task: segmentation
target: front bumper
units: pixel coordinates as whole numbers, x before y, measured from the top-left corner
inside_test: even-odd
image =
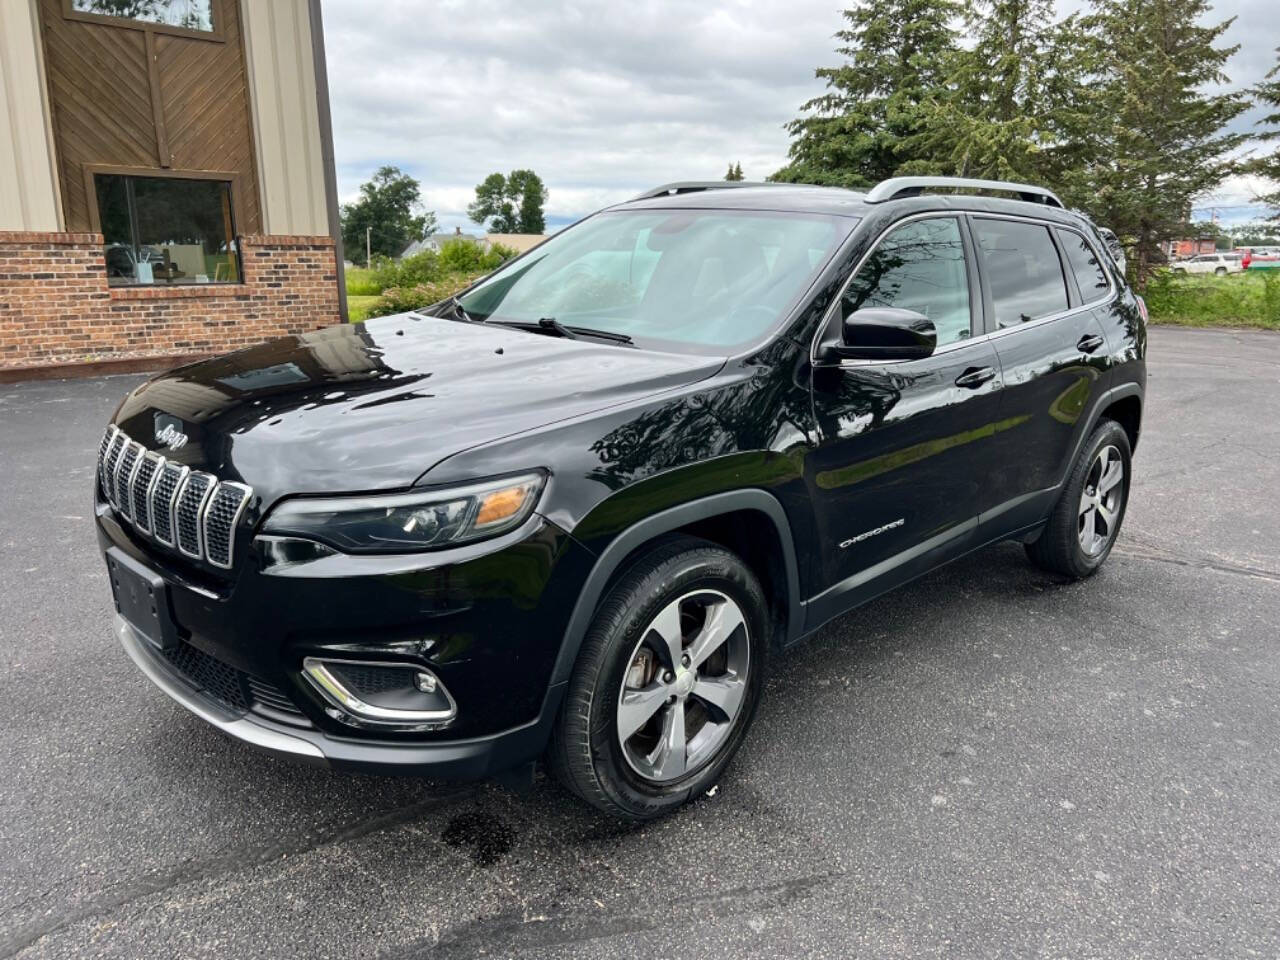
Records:
[[[175,644],[162,652],[127,622],[114,631],[133,660],[169,696],[229,735],[266,750],[340,768],[410,772],[450,779],[485,777],[536,758],[543,749],[563,691],[552,683],[553,669],[568,627],[569,614],[595,557],[566,534],[536,513],[520,528],[496,539],[437,553],[406,556],[336,556],[279,567],[252,545],[237,552],[234,569],[215,575],[135,535],[100,499],[95,509],[100,549],[132,561],[160,579]],[[344,719],[301,672],[308,658],[417,667],[437,677],[457,707],[446,720],[419,728],[389,729]]]
[[[428,744],[341,738],[313,729],[298,729],[251,713],[239,714],[190,685],[123,616],[114,617],[114,633],[124,649],[141,671],[165,694],[192,713],[229,736],[263,751],[337,769],[381,773],[409,773],[445,779],[482,779],[535,759],[544,748],[563,690],[563,684],[548,689],[543,708],[534,722],[493,736]]]

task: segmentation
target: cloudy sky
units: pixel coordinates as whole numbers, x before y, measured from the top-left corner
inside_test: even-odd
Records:
[[[730,162],[740,162],[749,180],[762,178],[784,164],[789,140],[783,127],[804,101],[822,89],[813,68],[836,63],[832,34],[842,26],[838,0],[787,0],[751,3],[740,0],[634,0],[622,3],[485,0],[378,0],[324,0],[323,7],[340,196],[348,200],[375,168],[395,164],[421,181],[426,206],[436,211],[443,229],[477,230],[464,215],[477,183],[493,171],[534,168],[549,185],[548,226],[553,229],[651,186],[676,179],[719,179]],[[1280,29],[1262,10],[1274,0],[1217,0],[1215,18],[1242,14],[1226,38],[1241,47],[1229,67],[1233,86],[1248,87],[1274,65]],[[1221,205],[1224,219],[1247,218],[1252,185],[1234,181],[1205,202]],[[1080,0],[1057,0],[1063,12],[1080,7]],[[1256,111],[1236,124],[1247,128],[1257,116]]]

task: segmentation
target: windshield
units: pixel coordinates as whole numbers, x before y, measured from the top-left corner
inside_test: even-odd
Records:
[[[472,319],[535,324],[548,317],[569,328],[580,327],[626,335],[637,342],[658,341],[653,346],[719,351],[751,342],[775,326],[811,282],[855,223],[852,219],[820,215],[745,211],[657,210],[606,212],[553,237],[461,298],[460,305]]]

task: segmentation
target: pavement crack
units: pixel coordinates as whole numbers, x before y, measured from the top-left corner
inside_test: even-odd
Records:
[[[241,851],[176,866],[161,873],[132,879],[110,888],[97,897],[72,909],[48,914],[32,922],[19,926],[0,939],[0,958],[15,957],[42,939],[86,919],[118,910],[129,904],[185,884],[220,878],[270,863],[283,857],[302,855],[323,847],[347,842],[410,822],[473,794],[475,786],[436,795],[427,800],[396,809],[319,837],[306,838],[301,842],[274,844],[248,852]]]
[[[1137,559],[1163,563],[1192,568],[1212,570],[1219,572],[1272,582],[1280,583],[1280,572],[1242,564],[1236,564],[1207,557],[1184,554],[1158,547],[1129,543],[1119,543],[1115,549],[1119,554]]]
[[[771,912],[782,909],[845,876],[845,870],[796,877],[772,883],[741,886],[687,898],[657,910],[650,904],[628,910],[603,912],[581,909],[554,915],[539,915],[529,918],[518,912],[506,912],[479,919],[461,927],[380,956],[382,960],[414,960],[425,957],[473,957],[482,951],[489,953],[508,951],[517,956],[557,946],[641,933],[655,929],[706,923],[708,919],[720,919],[748,912]]]

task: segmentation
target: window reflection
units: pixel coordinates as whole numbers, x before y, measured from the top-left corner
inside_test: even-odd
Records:
[[[970,337],[972,330],[968,280],[959,225],[955,218],[939,218],[911,222],[889,233],[866,260],[844,295],[842,307],[845,317],[864,307],[891,307],[912,310],[929,318],[936,325],[938,346]]]
[[[139,177],[97,174],[95,180],[100,225],[104,238],[104,256],[110,285],[240,282],[240,272],[233,222],[230,183],[223,181],[181,178]]]
[[[975,235],[990,286],[997,325],[1002,328],[1064,311],[1068,308],[1068,298],[1060,259],[1047,226],[1016,221],[977,219],[973,222]]]
[[[1073,231],[1057,230],[1058,237],[1067,255],[1067,259],[1077,282],[1083,301],[1089,303],[1099,299],[1109,291],[1109,281],[1098,257],[1083,236]]]
[[[193,30],[209,32],[213,30],[212,15],[212,0],[72,0],[71,9],[76,12],[140,21]]]

